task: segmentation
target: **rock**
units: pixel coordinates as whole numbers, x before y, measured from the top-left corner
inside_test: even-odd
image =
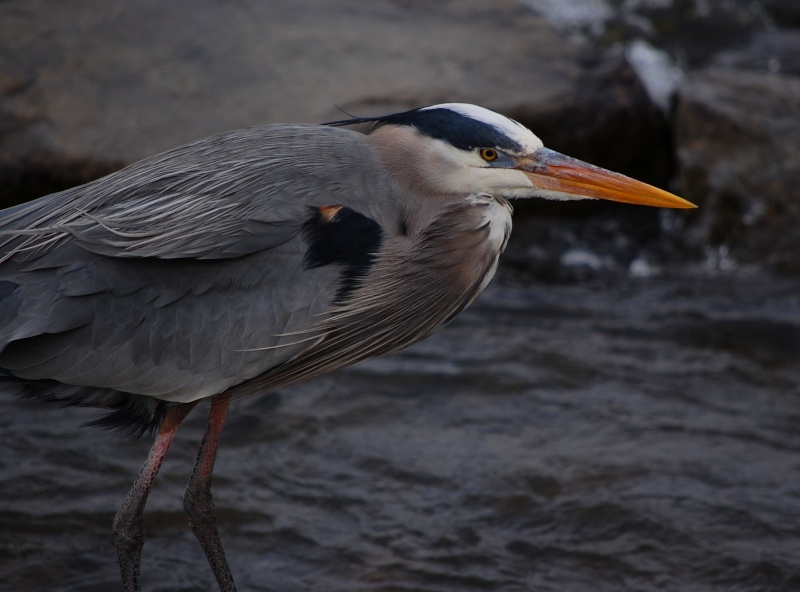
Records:
[[[800,4],[795,0],[760,0],[766,11],[773,19],[776,25],[780,27],[800,27]]]
[[[793,75],[800,76],[800,29],[768,29],[755,34],[748,44],[742,48],[721,53],[714,58],[713,63],[714,68],[733,68]]]
[[[0,185],[4,204],[82,182],[174,145],[222,131],[267,122],[288,121],[319,122],[343,117],[335,105],[363,116],[445,101],[473,102],[507,113],[534,127],[552,146],[655,181],[666,179],[668,157],[661,143],[667,131],[621,54],[587,49],[570,43],[527,8],[515,0],[462,0],[457,3],[380,0],[371,1],[223,2],[212,0],[147,1],[130,3],[101,0],[7,0],[0,4]]]
[[[695,243],[723,247],[739,262],[765,265],[774,270],[797,273],[800,269],[800,209],[798,202],[800,183],[800,77],[729,70],[708,70],[691,74],[679,91],[675,127],[680,172],[679,179],[682,195],[701,206],[692,227]]]
[[[587,75],[576,81],[571,92],[542,101],[532,102],[507,110],[508,114],[527,125],[539,135],[547,146],[600,166],[628,174],[657,185],[666,186],[671,175],[670,133],[666,120],[648,95],[640,80],[621,52],[596,52],[584,54],[584,71]]]

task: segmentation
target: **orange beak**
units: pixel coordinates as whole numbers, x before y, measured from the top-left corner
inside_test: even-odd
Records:
[[[542,147],[529,156],[518,159],[518,168],[527,175],[535,187],[541,189],[543,194],[552,193],[552,197],[566,199],[570,197],[602,199],[633,204],[670,208],[696,208],[694,204],[666,191],[628,177],[584,162]]]

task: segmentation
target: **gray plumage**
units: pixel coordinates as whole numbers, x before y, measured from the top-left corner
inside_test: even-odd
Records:
[[[235,589],[214,524],[209,485],[219,435],[231,397],[257,394],[405,347],[435,332],[478,296],[492,278],[512,228],[509,198],[540,197],[564,199],[599,198],[672,207],[691,206],[673,195],[547,150],[528,129],[495,113],[471,105],[446,104],[380,118],[351,120],[327,126],[279,125],[256,127],[200,140],[144,160],[105,178],[0,212],[0,376],[30,398],[111,409],[99,423],[137,433],[158,432],[152,452],[114,522],[124,590],[138,590],[142,509],[156,472],[178,425],[199,399],[212,399],[207,431],[185,499],[190,520],[222,589]],[[366,134],[338,126],[367,123]]]
[[[386,236],[386,251],[375,264],[377,283],[356,293],[349,305],[333,306],[341,271],[334,268],[305,268],[302,263],[308,247],[300,231],[314,206],[340,204],[368,216],[385,229],[400,228],[403,192],[382,169],[364,135],[347,129],[313,126],[263,126],[201,140],[145,160],[103,179],[8,210],[0,221],[0,250],[3,254],[2,280],[12,293],[3,298],[0,313],[0,366],[25,380],[47,379],[89,389],[62,389],[64,402],[114,407],[129,393],[171,402],[185,402],[213,395],[239,385],[233,392],[250,394],[303,379],[411,344],[434,331],[477,294],[456,277],[450,278],[451,260],[441,226],[468,212],[457,204],[442,212],[417,238],[418,248],[408,248],[406,237]],[[487,271],[493,255],[480,253],[484,231],[458,240],[476,251],[477,268]],[[428,307],[425,289],[445,295]],[[418,267],[413,259],[441,263]],[[154,420],[156,400],[146,406]],[[140,415],[134,431],[142,431]],[[262,374],[253,384],[241,384]],[[398,311],[387,316],[387,307]]]

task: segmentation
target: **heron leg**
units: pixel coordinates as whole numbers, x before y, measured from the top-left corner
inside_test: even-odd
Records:
[[[205,553],[221,592],[235,592],[236,588],[217,529],[215,510],[210,484],[218,446],[218,441],[226,419],[231,395],[217,397],[212,400],[203,440],[192,475],[187,485],[184,500],[184,506],[190,525]]]
[[[141,556],[144,539],[143,510],[152,485],[178,428],[195,403],[187,403],[168,408],[160,425],[158,433],[149,453],[148,457],[128,494],[116,515],[113,523],[114,537],[121,573],[124,592],[140,592],[139,580]]]

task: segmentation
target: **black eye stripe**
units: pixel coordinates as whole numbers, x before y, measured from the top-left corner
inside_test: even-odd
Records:
[[[521,151],[522,147],[516,142],[493,126],[484,122],[473,119],[447,109],[433,109],[409,114],[407,118],[401,119],[398,123],[414,126],[421,133],[430,137],[446,141],[456,147],[465,150],[472,150],[476,148],[489,146],[508,150]]]
[[[457,148],[468,151],[478,148],[493,147],[514,152],[522,152],[523,148],[518,142],[488,123],[470,117],[446,108],[415,110],[387,116],[371,118],[359,118],[328,123],[337,126],[361,123],[372,123],[378,126],[389,124],[405,125],[416,128],[421,134],[447,142]]]

